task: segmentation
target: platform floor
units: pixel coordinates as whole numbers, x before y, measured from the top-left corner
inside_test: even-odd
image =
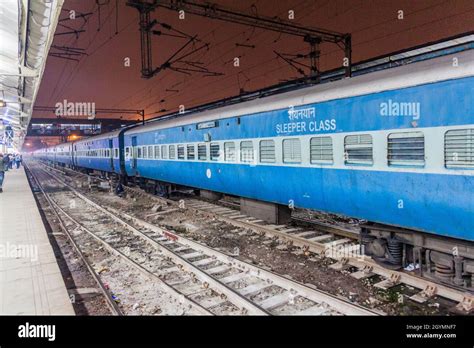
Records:
[[[16,314],[33,315],[74,315],[74,311],[50,242],[28,182],[24,168],[14,169],[5,173],[5,179],[3,185],[3,193],[0,193],[0,315],[12,315]]]

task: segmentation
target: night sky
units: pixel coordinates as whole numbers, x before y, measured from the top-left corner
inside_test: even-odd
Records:
[[[138,28],[138,13],[135,9],[125,6],[126,0],[101,0],[99,23],[99,7],[95,0],[66,0],[64,6],[65,10],[75,10],[76,14],[93,12],[86,22],[80,19],[61,21],[56,33],[71,31],[66,27],[85,30],[77,38],[73,35],[57,35],[53,45],[83,48],[87,54],[81,57],[79,62],[49,56],[36,103],[39,106],[52,106],[66,99],[73,102],[95,102],[97,108],[119,108],[144,109],[149,117],[176,110],[181,103],[187,108],[226,97],[239,94],[240,90],[250,91],[301,76],[296,70],[277,57],[274,51],[282,53],[308,53],[309,45],[299,38],[188,14],[181,20],[176,12],[159,8],[152,14],[153,18],[189,35],[197,35],[201,42],[196,43],[196,47],[203,43],[209,43],[209,49],[202,50],[188,57],[188,61],[224,75],[213,77],[194,72],[191,76],[167,69],[148,80],[140,77],[140,40]],[[214,2],[225,7],[244,12],[287,19],[289,9],[295,12],[294,22],[305,26],[322,28],[352,34],[354,62],[474,30],[474,0],[447,1],[431,0],[384,1],[366,0],[251,0],[220,0]],[[166,36],[153,36],[153,64],[157,67],[185,43],[185,39]],[[321,71],[341,66],[343,51],[333,44],[322,44],[320,66]],[[55,115],[35,112],[33,117],[50,117]],[[234,57],[240,57],[240,67],[234,67]],[[130,58],[131,67],[124,66],[124,59]],[[404,20],[397,19],[402,9]],[[167,33],[173,33],[158,27],[154,28]],[[61,18],[67,18],[69,12],[65,11]],[[116,7],[118,3],[118,22]]]

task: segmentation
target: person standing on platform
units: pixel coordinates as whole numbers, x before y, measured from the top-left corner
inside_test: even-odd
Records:
[[[20,154],[16,154],[15,158],[16,168],[18,169],[20,168],[21,160],[21,156]]]
[[[8,156],[4,157],[2,153],[0,153],[0,193],[3,192],[2,186],[3,188],[3,183],[5,175],[5,172],[8,171]]]
[[[13,169],[13,154],[7,154],[7,160],[6,162],[7,166],[7,170],[9,169]]]

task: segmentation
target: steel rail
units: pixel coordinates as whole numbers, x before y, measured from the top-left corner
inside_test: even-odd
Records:
[[[162,290],[172,294],[177,298],[184,299],[188,305],[193,307],[198,310],[201,314],[206,315],[214,315],[199,304],[194,301],[190,299],[182,293],[172,287],[162,280],[155,274],[142,266],[112,246],[107,242],[103,239],[99,237],[65,211],[55,202],[50,197],[50,201],[56,210],[60,212],[80,228],[102,244],[113,254],[125,260],[125,261],[144,275],[158,282],[158,284]],[[45,172],[50,175],[52,174]]]
[[[113,299],[111,295],[98,275],[94,269],[89,263],[81,250],[71,235],[59,213],[55,208],[51,198],[47,195],[42,186],[26,164],[24,164],[27,171],[28,175],[35,184],[35,185],[40,191],[47,202],[51,210],[57,218],[62,231],[64,232],[74,249],[77,253],[91,275],[95,281],[99,286],[100,291],[104,295],[107,304],[112,313],[115,315],[121,316],[124,315],[121,309]]]
[[[194,249],[202,251],[204,254],[213,256],[225,263],[231,263],[241,269],[250,272],[254,275],[262,276],[276,285],[289,291],[295,290],[301,295],[317,303],[325,303],[336,310],[346,315],[384,315],[381,311],[373,310],[364,308],[347,300],[322,291],[313,289],[299,282],[281,276],[277,274],[256,266],[237,259],[233,257],[171,232],[167,231],[128,214],[109,207],[105,208],[100,205],[76,190],[68,184],[50,173],[56,180],[66,186],[80,198],[84,200],[98,209],[107,213],[118,222],[129,228],[137,234],[156,246],[168,251],[170,257],[176,258],[183,263],[183,267],[188,267],[192,271],[206,278],[206,280],[215,283],[217,282],[230,291],[230,296],[226,293],[229,298],[235,298],[235,294],[241,299],[252,304],[263,312],[255,314],[268,314],[268,312],[258,306],[236,291],[212,276],[207,274],[185,259],[175,253],[170,249],[151,238],[118,216],[119,215],[133,221],[137,224],[148,229],[156,232],[169,239],[177,241]]]
[[[474,308],[474,295],[467,291],[461,290],[457,288],[401,271],[387,269],[373,261],[372,258],[366,256],[362,259],[359,257],[349,257],[336,260],[342,270],[351,266],[361,269],[370,270],[371,274],[376,274],[388,279],[396,279],[396,284],[403,283],[421,290],[419,295],[427,297],[437,295],[453,301],[458,302],[457,309],[461,312],[471,312]],[[327,249],[325,244],[289,234],[264,225],[261,225],[247,221],[233,219],[214,212],[213,210],[207,210],[194,207],[187,205],[186,209],[197,212],[204,212],[221,221],[237,227],[250,229],[259,233],[278,238],[289,244],[323,256]],[[165,202],[171,205],[179,207],[179,202],[150,194],[140,189],[128,186],[124,186],[125,190],[131,193],[146,197],[159,202]],[[338,226],[328,226],[327,224],[314,224],[329,233],[355,239],[359,237],[351,231]],[[66,169],[74,173],[78,172],[70,169]],[[79,173],[87,178],[87,174]],[[426,289],[431,289],[428,294]],[[215,208],[219,206],[214,204]],[[200,202],[211,204],[203,201]]]
[[[195,266],[187,260],[173,252],[168,248],[149,237],[125,221],[104,208],[76,190],[72,187],[52,174],[48,173],[59,182],[65,186],[78,197],[87,203],[106,214],[116,221],[124,226],[137,236],[144,239],[155,247],[163,252],[163,254],[171,258],[189,272],[196,274],[203,282],[206,282],[212,286],[217,290],[221,291],[233,304],[245,309],[248,314],[255,315],[268,315],[268,312],[251,301],[228,286]],[[96,236],[94,237],[106,245],[107,242]],[[117,250],[120,255],[125,256]]]

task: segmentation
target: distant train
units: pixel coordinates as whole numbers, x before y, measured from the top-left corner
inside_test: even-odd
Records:
[[[117,174],[125,178],[135,177],[286,205],[291,202],[297,207],[339,214],[366,220],[361,236],[367,252],[379,261],[396,268],[402,266],[402,260],[433,265],[434,274],[445,281],[472,287],[474,275],[474,50],[467,50],[388,69],[372,72],[348,79],[343,79],[219,108],[166,119],[38,151],[34,156],[63,165]]]

